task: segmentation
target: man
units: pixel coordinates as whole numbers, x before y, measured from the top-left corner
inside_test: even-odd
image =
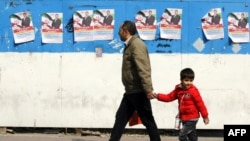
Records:
[[[174,15],[171,16],[171,24],[178,25],[180,20],[180,14],[179,16],[178,11],[176,8]]]
[[[247,23],[247,19],[245,18],[245,14],[243,13],[241,13],[241,17],[238,21],[238,28],[246,28]]]
[[[85,11],[85,15],[82,20],[82,26],[90,26],[92,20],[90,16],[89,17],[89,12],[87,11]]]
[[[220,22],[221,18],[219,14],[218,14],[216,9],[213,10],[213,14],[212,16],[209,12],[208,15],[210,18],[211,16],[211,24],[214,24],[212,25],[216,24],[220,24]]]
[[[148,16],[146,18],[146,22],[145,20],[146,25],[154,25],[155,20],[155,16],[152,15],[152,11],[150,9],[148,12]]]
[[[111,25],[113,20],[113,18],[110,14],[110,10],[107,10],[106,15],[104,18],[103,23],[105,25]]]
[[[30,25],[30,18],[28,17],[26,12],[24,12],[23,15],[22,22],[21,23],[22,27],[29,27]]]
[[[59,15],[57,14],[55,14],[55,18],[52,22],[52,28],[55,29],[59,29],[61,25],[61,20],[59,19]]]
[[[151,69],[149,56],[147,48],[145,44],[136,34],[136,26],[134,22],[130,21],[124,21],[119,30],[119,35],[121,40],[125,42],[126,48],[125,46],[123,54],[122,71],[122,81],[125,88],[125,92],[119,107],[116,113],[116,117],[109,141],[119,141],[126,126],[132,114],[136,111],[140,117],[143,124],[146,128],[149,135],[150,141],[161,141],[160,136],[153,116],[151,104],[150,99],[154,98],[151,76]]]

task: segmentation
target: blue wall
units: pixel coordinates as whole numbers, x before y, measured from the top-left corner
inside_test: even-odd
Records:
[[[248,43],[239,44],[238,47],[240,48],[238,52],[232,50],[234,46],[228,36],[227,27],[227,15],[231,12],[250,12],[249,4],[250,0],[202,0],[198,1],[192,0],[148,0],[146,1],[136,0],[131,1],[125,0],[51,0],[0,0],[0,15],[2,22],[0,22],[0,34],[1,38],[0,43],[0,52],[48,52],[52,53],[65,52],[95,52],[96,47],[103,47],[103,53],[119,53],[122,46],[119,48],[114,48],[112,44],[108,44],[112,41],[96,41],[74,42],[73,37],[71,17],[76,10],[115,9],[115,21],[114,40],[119,42],[118,31],[120,23],[125,20],[134,20],[136,14],[139,10],[151,8],[150,9],[157,9],[157,19],[158,21],[163,12],[167,8],[179,8],[183,9],[182,26],[182,40],[168,40],[159,38],[159,26],[157,29],[156,39],[152,41],[145,41],[149,49],[150,53],[191,53],[212,54],[216,53],[223,54],[248,54],[250,51],[250,44]],[[63,32],[63,44],[42,44],[41,39],[41,14],[47,12],[63,12],[63,21],[64,27]],[[13,37],[9,16],[14,13],[26,11],[29,10],[32,16],[33,24],[35,28],[35,40],[30,42],[15,45]],[[223,39],[213,40],[206,40],[201,29],[201,19],[211,8],[222,8],[222,12],[225,36]],[[192,45],[199,37],[205,42],[205,48],[200,52]]]

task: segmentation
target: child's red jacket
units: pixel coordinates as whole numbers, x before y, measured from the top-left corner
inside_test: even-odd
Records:
[[[207,109],[199,92],[197,88],[193,85],[186,89],[183,89],[179,83],[178,85],[176,85],[174,90],[168,94],[158,93],[157,98],[159,101],[168,102],[178,99],[179,108],[180,114],[180,118],[182,121],[193,120],[197,119],[200,117],[200,113],[203,118],[208,118],[208,114]]]

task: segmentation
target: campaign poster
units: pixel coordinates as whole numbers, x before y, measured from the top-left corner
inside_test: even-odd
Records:
[[[94,10],[93,15],[93,27],[94,25],[93,38],[95,40],[111,40],[113,39],[114,31],[114,25],[115,21],[114,17],[115,17],[114,9],[97,9],[99,10]]]
[[[182,19],[182,9],[171,8],[167,8],[163,13],[160,19],[160,37],[164,39],[181,39],[181,35]]]
[[[224,32],[222,16],[222,12],[221,8],[215,8],[213,9],[212,9],[201,19],[202,29],[204,33],[206,38],[209,40],[219,39],[224,38]]]
[[[96,53],[96,57],[102,57],[102,52],[103,52],[101,47],[96,47],[98,48],[95,48]]]
[[[62,43],[63,41],[63,21],[63,14],[61,13],[43,13],[41,19],[42,23],[41,26],[42,32],[41,30],[42,38],[42,42],[45,43]]]
[[[81,11],[78,11],[74,12],[73,18],[74,22],[74,41],[92,41],[93,39],[93,21],[92,23],[93,15],[93,10],[85,10]]]
[[[138,11],[136,14],[135,18],[135,22],[139,37],[144,40],[154,40],[156,35],[156,9],[143,9],[145,10]]]
[[[231,40],[235,43],[240,43],[249,42],[249,29],[248,16],[248,12],[233,12],[228,14],[228,33]]]
[[[22,43],[34,40],[35,38],[35,34],[31,15],[29,11],[25,11],[23,12],[15,13],[10,15],[10,20],[15,43]]]

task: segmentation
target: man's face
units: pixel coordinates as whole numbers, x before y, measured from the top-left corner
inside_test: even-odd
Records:
[[[107,11],[106,15],[107,13],[107,16],[110,15],[110,11]]]
[[[244,19],[244,14],[241,14],[241,18]]]
[[[86,18],[89,14],[88,12],[85,12],[85,13]]]
[[[178,10],[175,10],[175,15],[178,15]]]
[[[55,17],[55,19],[58,19],[58,14],[56,14]]]
[[[122,29],[122,27],[121,25],[118,33],[120,37],[121,41],[126,41],[126,37],[125,34],[126,36],[126,31]]]
[[[152,11],[149,11],[149,16],[152,15]]]

